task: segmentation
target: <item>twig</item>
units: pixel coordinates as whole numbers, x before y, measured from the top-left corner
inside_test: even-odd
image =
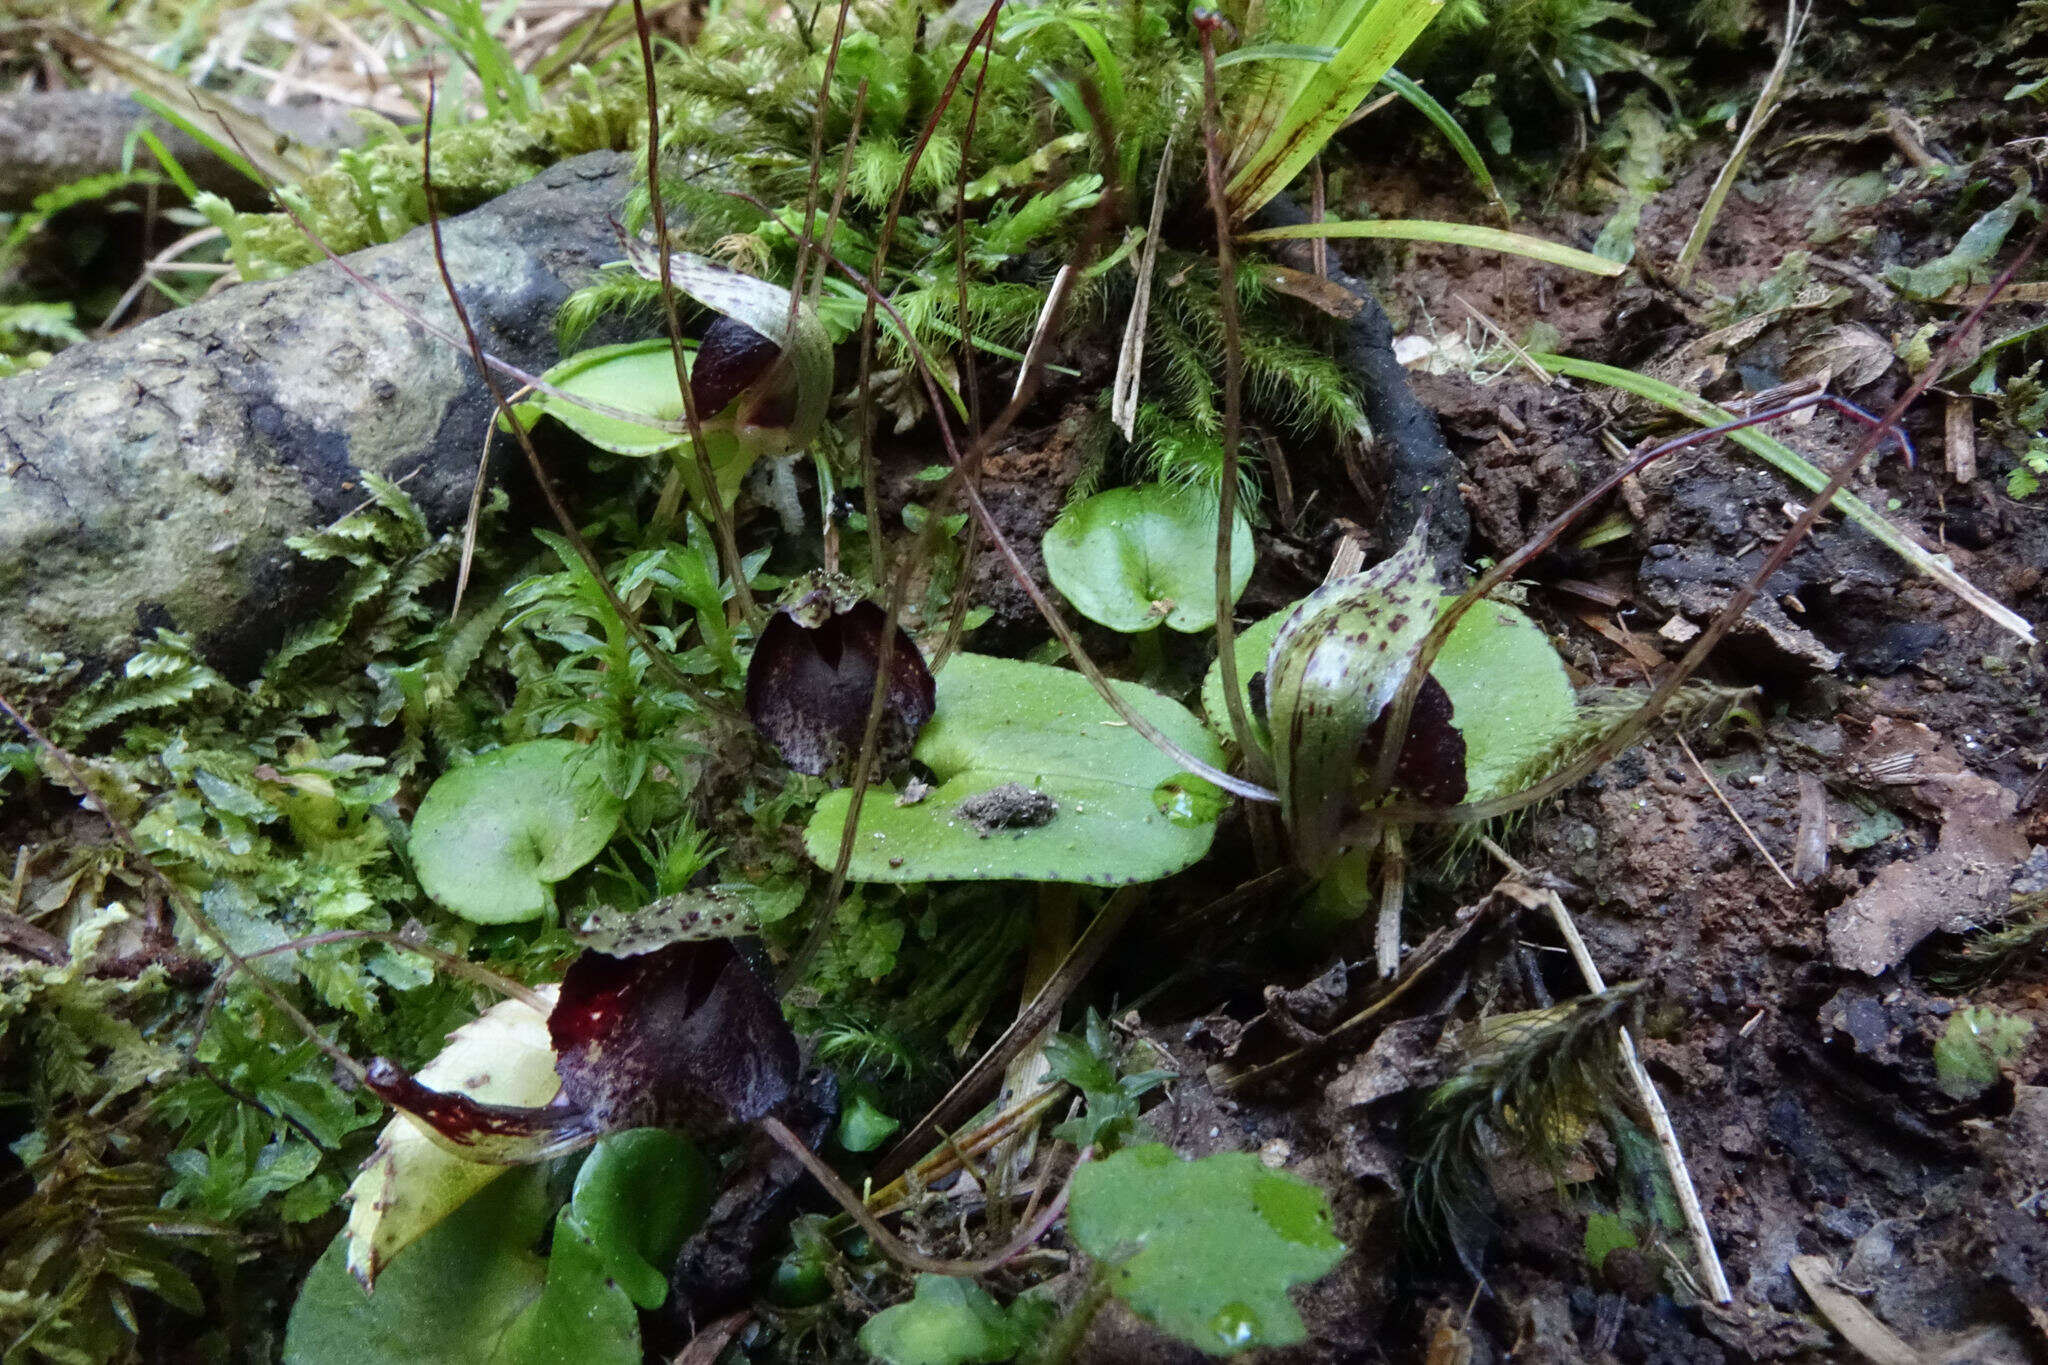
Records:
[[[1732,1293],[1671,1118],[1653,1081],[1644,1066],[1630,1031],[1624,1025],[1619,1031],[1619,1050],[1626,1070],[1649,1117],[1698,1257],[1710,1299],[1719,1305],[1732,1301]],[[1501,889],[1524,904],[1541,905],[1553,918],[1590,992],[1601,994],[1607,989],[1604,978],[1557,891],[1504,882]],[[1481,843],[1518,878],[1529,878],[1529,871],[1488,838],[1482,837]]]
[[[1674,738],[1710,790],[1771,869],[1788,889],[1797,890],[1797,886],[1730,802],[1720,787],[1695,754],[1682,734],[1676,734]]]
[[[1672,271],[1673,282],[1680,288],[1686,287],[1736,179],[1752,147],[1776,111],[1783,86],[1810,11],[1802,9],[1798,0],[1788,0],[1786,23],[1780,53],[1763,86],[1729,156],[1709,190],[1690,233],[1677,258]]]
[[[1380,844],[1381,872],[1381,896],[1375,934],[1375,954],[1378,973],[1381,978],[1390,978],[1398,971],[1401,951],[1401,927],[1405,896],[1406,862],[1400,826],[1390,824],[1383,828]]]
[[[1135,263],[1136,285],[1120,348],[1112,389],[1111,420],[1128,442],[1134,438],[1147,326],[1173,148],[1173,136],[1170,132],[1160,157],[1146,234]]]
[[[1041,1030],[1051,1025],[1071,992],[1098,963],[1143,897],[1139,890],[1131,888],[1112,896],[1066,953],[1052,973],[1001,1036],[879,1162],[875,1169],[877,1179],[888,1179],[906,1168],[957,1116],[979,1100],[986,1088],[1001,1077],[1011,1059],[1028,1047]]]
[[[913,1192],[913,1186],[922,1187],[964,1168],[972,1174],[971,1159],[1004,1143],[1010,1136],[1036,1121],[1061,1100],[1071,1095],[1073,1089],[1067,1082],[1056,1082],[1035,1092],[997,1114],[978,1127],[962,1134],[942,1134],[940,1149],[928,1154],[902,1175],[866,1195],[865,1204],[877,1214],[886,1214],[906,1201]]]
[[[1491,335],[1511,352],[1520,363],[1545,386],[1554,385],[1556,377],[1536,360],[1527,350],[1513,340],[1500,325],[1461,294],[1454,294],[1452,298]]]

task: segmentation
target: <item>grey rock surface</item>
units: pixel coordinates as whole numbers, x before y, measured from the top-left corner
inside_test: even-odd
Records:
[[[60,653],[95,667],[122,657],[159,625],[191,633],[215,664],[243,675],[332,584],[329,577],[288,549],[286,538],[340,518],[364,500],[363,470],[400,481],[434,523],[460,521],[493,408],[469,358],[416,328],[329,262],[270,283],[245,284],[107,339],[69,348],[43,369],[0,381],[0,672],[32,673]],[[623,157],[601,152],[560,163],[517,190],[444,225],[448,264],[488,351],[534,371],[555,361],[554,314],[563,299],[619,253],[612,224],[631,180]],[[348,258],[353,267],[444,328],[456,329],[425,230]]]
[[[37,195],[91,176],[121,170],[129,137],[137,127],[147,127],[157,134],[198,186],[246,207],[258,207],[268,198],[265,192],[201,143],[163,121],[125,94],[91,91],[43,91],[0,96],[0,212],[27,210]],[[360,132],[339,108],[326,106],[265,105],[252,101],[235,101],[282,135],[312,147],[347,146],[360,140]],[[130,163],[139,170],[158,170],[153,154],[138,148]]]

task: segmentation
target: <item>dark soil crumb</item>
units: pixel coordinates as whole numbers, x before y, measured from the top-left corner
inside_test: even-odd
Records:
[[[999,830],[1036,828],[1048,824],[1058,813],[1058,802],[1041,792],[1012,781],[968,798],[958,806],[959,814],[974,824],[983,838]]]

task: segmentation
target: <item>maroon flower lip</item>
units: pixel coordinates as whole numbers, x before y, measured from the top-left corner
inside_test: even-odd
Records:
[[[812,776],[845,769],[861,749],[880,663],[887,613],[872,601],[856,600],[845,606],[829,605],[814,591],[778,611],[765,627],[748,670],[745,698],[749,717],[792,769]],[[918,733],[935,711],[935,683],[916,644],[899,625],[890,655],[884,717],[876,751],[886,764],[908,757]]]
[[[528,1162],[578,1148],[612,1131],[659,1126],[700,1138],[716,1137],[774,1112],[791,1097],[800,1066],[797,1045],[774,997],[727,939],[683,942],[625,959],[587,950],[571,964],[548,1022],[563,1090],[550,1105],[534,1107],[489,1104],[424,1086],[397,1064],[379,1057],[365,1078],[373,1093],[428,1127],[445,1146],[473,1160],[501,1164]]]
[[[690,389],[700,420],[722,411],[738,397],[768,376],[782,362],[782,349],[769,338],[733,318],[720,315],[706,327],[690,370]]]

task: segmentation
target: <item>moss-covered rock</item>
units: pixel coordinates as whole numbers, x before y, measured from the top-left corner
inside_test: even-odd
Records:
[[[209,659],[234,671],[251,665],[328,582],[284,545],[287,537],[334,521],[364,500],[363,471],[400,481],[430,519],[445,525],[463,516],[492,405],[467,356],[420,331],[329,262],[276,281],[243,285],[105,340],[71,347],[44,369],[0,382],[0,665],[8,671],[38,670],[52,652],[91,664],[125,655],[139,637],[162,625],[193,634]],[[447,262],[488,351],[535,371],[557,359],[552,320],[562,300],[618,252],[612,224],[630,184],[623,157],[605,152],[569,160],[445,227]],[[426,231],[352,256],[351,266],[447,330],[456,330]]]

